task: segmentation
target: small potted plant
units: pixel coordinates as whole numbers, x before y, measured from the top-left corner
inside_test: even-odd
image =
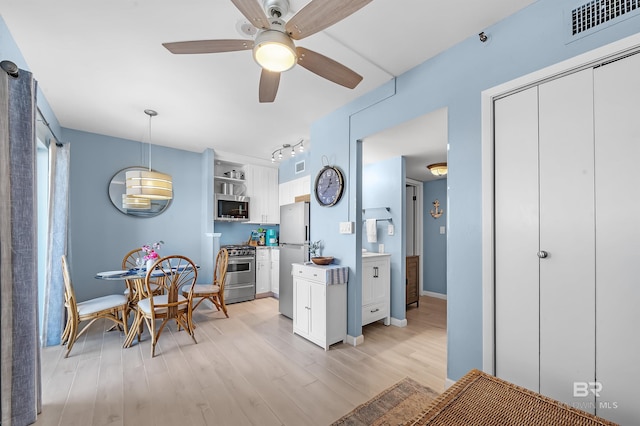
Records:
[[[328,265],[333,261],[333,257],[325,257],[319,255],[323,247],[322,240],[318,240],[310,243],[309,248],[309,252],[311,260],[314,264],[321,265]]]

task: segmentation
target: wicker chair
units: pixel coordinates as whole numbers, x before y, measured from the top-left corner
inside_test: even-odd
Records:
[[[67,322],[61,338],[61,344],[66,344],[67,350],[64,358],[68,357],[70,352],[78,338],[98,319],[103,318],[113,321],[117,326],[121,326],[127,334],[127,324],[126,319],[129,307],[128,300],[126,296],[119,294],[108,295],[85,301],[78,303],[75,294],[72,284],[69,271],[68,263],[65,255],[61,257],[63,277],[65,288],[65,305],[67,312]],[[81,330],[79,330],[80,322],[89,321]]]
[[[151,337],[151,357],[155,356],[155,347],[165,327],[170,320],[175,320],[179,328],[184,327],[196,344],[197,342],[194,332],[194,326],[192,320],[192,300],[191,291],[185,296],[179,293],[181,288],[192,288],[197,278],[197,267],[189,258],[178,255],[173,255],[159,259],[147,273],[141,293],[141,298],[137,301],[136,317],[123,347],[130,347],[137,332],[144,322],[149,330]],[[158,283],[163,287],[164,293],[160,295],[154,293],[152,287],[154,283]],[[157,321],[161,322],[157,328]]]
[[[136,309],[137,301],[140,299],[139,290],[144,284],[144,280],[137,278],[135,279],[126,279],[125,282],[126,288],[124,291],[125,296],[129,298],[130,309],[134,310]],[[122,263],[122,270],[129,270],[138,267],[137,260],[143,257],[145,252],[140,248],[132,250],[124,256]],[[162,286],[154,282],[153,281],[151,287],[154,294],[162,294],[163,288]]]
[[[211,284],[195,284],[193,287],[193,298],[194,300],[198,299],[193,308],[194,310],[205,300],[209,300],[214,304],[218,311],[223,311],[226,317],[229,318],[229,317],[224,299],[224,291],[229,254],[227,249],[223,248],[217,253],[213,281]],[[182,294],[186,297],[189,291],[189,288],[182,288]]]

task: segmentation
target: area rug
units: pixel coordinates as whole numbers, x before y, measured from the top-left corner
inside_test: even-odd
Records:
[[[405,378],[347,414],[332,424],[332,426],[395,426],[404,424],[420,414],[428,404],[440,394],[409,378]]]

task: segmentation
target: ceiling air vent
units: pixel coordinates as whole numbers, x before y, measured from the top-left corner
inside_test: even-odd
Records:
[[[640,8],[640,0],[595,0],[587,3],[576,8],[571,11],[572,19],[572,35],[577,35],[605,23],[636,10]]]

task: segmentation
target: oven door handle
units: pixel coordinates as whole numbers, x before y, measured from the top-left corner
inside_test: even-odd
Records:
[[[228,261],[228,263],[237,263],[247,261],[251,261],[255,259],[255,256],[229,256]]]

